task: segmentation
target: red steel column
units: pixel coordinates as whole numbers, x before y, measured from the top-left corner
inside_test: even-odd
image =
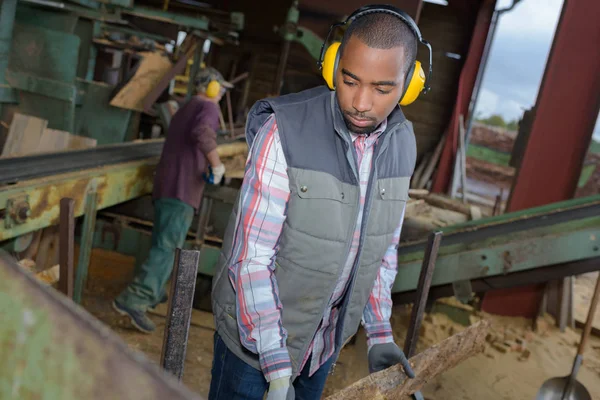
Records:
[[[454,161],[457,153],[459,130],[459,119],[460,113],[466,117],[468,111],[470,102],[484,50],[493,13],[495,8],[496,0],[482,0],[480,6],[475,25],[472,33],[472,37],[466,60],[461,72],[459,79],[458,92],[454,108],[447,131],[448,135],[439,162],[438,167],[433,179],[432,184],[431,191],[444,193],[447,192],[453,171]],[[432,77],[434,79],[432,93],[435,91],[435,69]]]
[[[598,48],[600,40],[600,0],[565,0],[561,17],[557,29],[537,100],[534,117],[529,137],[520,166],[516,174],[506,211],[515,211],[573,198],[582,168],[583,161],[588,149],[600,106],[600,52]]]
[[[526,148],[515,178],[506,211],[515,211],[573,198],[582,168],[583,161],[587,152],[600,106],[600,53],[597,46],[600,41],[600,24],[597,19],[600,14],[600,0],[565,0],[537,100],[535,114]],[[497,290],[486,294],[482,306],[485,311],[500,314],[533,317],[543,294],[537,285],[507,290]]]

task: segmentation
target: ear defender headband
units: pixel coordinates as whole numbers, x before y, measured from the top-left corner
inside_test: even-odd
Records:
[[[395,16],[408,26],[415,35],[419,42],[428,47],[429,51],[429,70],[427,78],[420,62],[416,61],[409,69],[405,78],[404,90],[399,102],[400,106],[406,106],[414,102],[422,92],[424,94],[430,90],[430,83],[432,72],[432,51],[431,46],[427,41],[423,40],[419,28],[413,19],[405,12],[395,7],[387,5],[368,5],[360,8],[352,13],[345,21],[331,25],[329,32],[322,46],[318,66],[328,86],[331,90],[335,90],[335,78],[340,56],[339,51],[341,42],[334,42],[325,50],[325,46],[335,28],[348,24],[356,19],[371,13],[387,13]]]

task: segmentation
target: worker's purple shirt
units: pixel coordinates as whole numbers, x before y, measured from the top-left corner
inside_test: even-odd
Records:
[[[216,138],[216,131],[219,125],[219,112],[217,104],[194,96],[189,102],[185,104],[173,115],[165,140],[160,160],[156,170],[154,182],[153,198],[174,198],[182,201],[197,209],[200,204],[205,184],[203,173],[207,170],[208,162],[206,155],[217,147]]]

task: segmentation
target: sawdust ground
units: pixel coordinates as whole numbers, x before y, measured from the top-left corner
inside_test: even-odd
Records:
[[[422,391],[426,399],[444,400],[517,399],[534,399],[538,389],[547,378],[569,375],[581,331],[568,328],[563,334],[555,327],[552,319],[547,316],[539,322],[539,328],[535,333],[531,329],[531,321],[520,318],[506,318],[482,314],[468,309],[452,299],[446,299],[440,303],[447,308],[465,308],[463,315],[472,321],[484,318],[492,319],[493,327],[485,352],[464,362],[428,383]],[[128,321],[112,310],[110,303],[114,297],[126,284],[131,275],[132,259],[104,251],[94,251],[90,268],[90,279],[84,295],[83,304],[86,309],[120,335],[130,347],[145,354],[151,362],[159,362],[161,353],[164,327],[166,306],[159,307],[156,313],[150,316],[159,329],[150,335],[140,333],[130,327]],[[214,325],[211,313],[193,310],[183,383],[199,394],[207,397],[210,381],[210,370],[212,361]],[[324,397],[352,383],[368,374],[366,359],[366,342],[363,331],[359,331],[355,345],[348,345],[342,352],[335,371],[326,384]],[[435,309],[424,319],[417,348],[419,352],[461,330],[465,327]],[[592,336],[578,378],[592,394],[592,398],[600,398],[600,339]],[[408,324],[410,312],[410,306],[397,306],[394,310],[392,321],[396,341],[402,344]],[[578,278],[576,287],[579,291],[593,289],[595,276],[583,276]],[[525,340],[524,348],[514,348],[503,353],[492,346],[498,346],[508,339],[514,345],[517,340]],[[591,298],[590,293],[575,296],[579,299]],[[527,350],[531,354],[525,359]]]

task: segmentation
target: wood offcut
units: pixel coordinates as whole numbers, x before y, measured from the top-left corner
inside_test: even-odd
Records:
[[[165,74],[173,67],[168,57],[158,52],[145,52],[140,54],[143,58],[133,77],[127,83],[110,102],[111,106],[127,109],[140,112],[144,111],[143,101],[153,90],[159,83]]]
[[[326,400],[360,400],[364,399],[409,400],[411,395],[422,388],[427,382],[469,358],[484,351],[486,338],[490,328],[490,321],[482,320],[461,332],[452,336],[436,345],[413,357],[409,361],[415,374],[415,379],[408,378],[399,364],[382,371],[370,375],[360,380],[340,391],[330,396]]]

